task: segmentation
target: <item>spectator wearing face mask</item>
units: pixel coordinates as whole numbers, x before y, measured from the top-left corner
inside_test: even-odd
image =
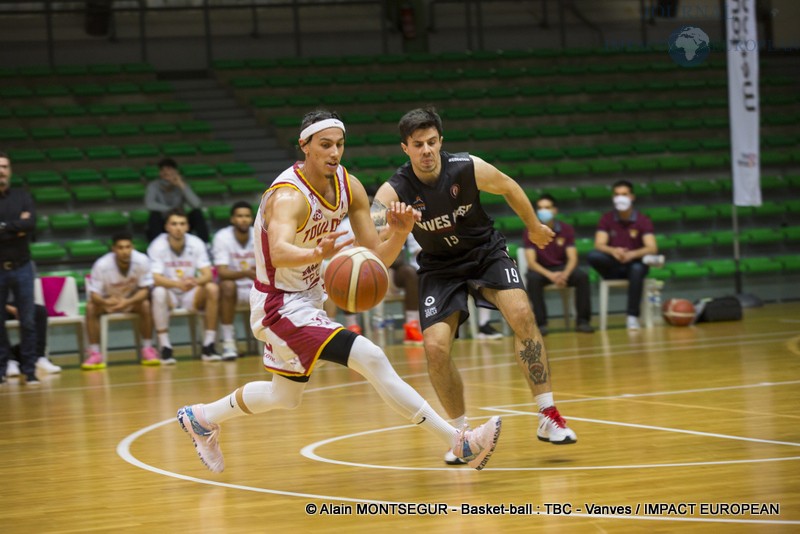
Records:
[[[578,254],[575,245],[575,232],[571,225],[556,219],[558,212],[556,200],[550,194],[543,194],[534,204],[539,221],[551,228],[555,234],[555,238],[545,247],[541,249],[535,246],[527,237],[527,231],[523,237],[528,270],[526,274],[526,289],[533,308],[538,327],[544,336],[548,333],[548,318],[543,291],[546,286],[553,284],[560,288],[575,287],[575,302],[577,317],[576,332],[593,333],[594,329],[590,324],[591,312],[590,285],[587,273],[578,268]]]
[[[587,259],[591,266],[605,279],[627,279],[629,283],[627,301],[627,329],[632,330],[639,330],[640,306],[644,284],[649,268],[643,261],[644,256],[657,254],[658,250],[652,221],[633,207],[635,197],[633,185],[629,181],[621,180],[613,184],[613,203],[615,209],[604,214],[599,221],[595,237],[595,250],[589,252]]]

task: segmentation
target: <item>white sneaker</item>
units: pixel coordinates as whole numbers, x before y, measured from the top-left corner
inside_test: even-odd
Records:
[[[665,255],[646,255],[642,258],[642,262],[646,265],[659,268],[664,266],[665,260]]]
[[[640,326],[638,318],[635,316],[629,315],[628,317],[627,315],[627,320],[626,324],[628,330],[639,330]]]
[[[16,377],[20,375],[20,371],[18,362],[14,360],[8,360],[7,364],[6,377],[10,378],[12,377]]]
[[[448,465],[465,465],[466,463],[465,461],[453,454],[452,450],[448,450],[444,456],[444,462]]]
[[[538,421],[537,437],[540,441],[549,442],[556,445],[577,443],[577,438],[575,432],[568,427],[566,422],[554,405],[538,413]]]
[[[48,358],[44,356],[42,356],[37,359],[36,364],[36,369],[42,372],[47,373],[54,374],[62,372],[62,368],[50,362]]]
[[[223,341],[223,348],[222,361],[230,361],[235,360],[238,356],[238,352],[236,344],[234,340]]]
[[[207,428],[202,426],[196,418],[196,414],[203,417],[203,405],[198,404],[191,406],[185,406],[178,411],[177,416],[178,421],[181,427],[190,437],[202,462],[210,471],[218,473],[224,471],[224,461],[219,442],[220,426],[213,424],[209,424]]]
[[[495,449],[501,430],[501,418],[498,416],[493,416],[487,422],[474,429],[463,428],[456,437],[456,442],[452,449],[453,454],[464,461],[471,467],[477,470],[482,470],[490,458]]]

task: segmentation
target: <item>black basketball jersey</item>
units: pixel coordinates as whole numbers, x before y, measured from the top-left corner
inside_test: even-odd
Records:
[[[389,181],[401,201],[412,206],[421,212],[422,220],[414,224],[413,234],[422,249],[418,259],[421,271],[446,267],[472,259],[479,261],[498,248],[505,249],[505,238],[493,228],[493,221],[482,208],[475,178],[474,162],[467,153],[452,154],[441,150],[441,170],[439,178],[433,186],[426,185],[417,178],[409,161],[398,169]]]

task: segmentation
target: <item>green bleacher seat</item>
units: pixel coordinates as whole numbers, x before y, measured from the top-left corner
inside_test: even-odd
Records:
[[[594,249],[594,238],[577,238],[575,241],[576,250],[580,256],[583,256],[589,252]]]
[[[729,203],[719,203],[711,206],[711,207],[717,214],[717,218],[728,220],[732,219],[733,204]],[[737,206],[736,209],[738,217],[746,217],[753,213],[754,208],[750,207]]]
[[[699,264],[693,261],[688,261],[684,262],[673,262],[669,263],[668,267],[675,279],[688,279],[701,278],[709,275],[710,273],[708,266]]]
[[[783,235],[784,239],[788,242],[796,242],[800,241],[800,226],[791,226],[783,229]]]
[[[145,209],[136,209],[129,212],[130,219],[132,224],[139,226],[145,224],[148,220],[149,216],[149,212]]]
[[[172,134],[176,133],[178,129],[175,124],[167,123],[147,123],[141,125],[141,130],[143,134],[151,135],[155,135]]]
[[[70,137],[78,138],[82,138],[99,137],[104,135],[103,130],[99,126],[93,125],[82,125],[78,125],[70,126],[67,131]]]
[[[708,195],[721,193],[723,190],[721,184],[713,180],[684,180],[683,183],[687,193],[693,196],[700,195]]]
[[[768,274],[781,272],[783,269],[782,263],[772,258],[745,258],[741,260],[740,267],[743,272],[750,274]]]
[[[651,158],[629,158],[627,159],[620,160],[626,172],[635,173],[643,173],[656,170],[658,169],[658,162]]]
[[[216,180],[195,180],[191,182],[192,189],[198,196],[222,196],[228,192],[226,185]]]
[[[398,135],[394,133],[386,132],[376,132],[374,133],[369,133],[365,135],[365,139],[368,145],[394,145],[398,143]]]
[[[612,198],[612,192],[610,186],[604,185],[589,185],[585,186],[579,186],[578,190],[583,198],[589,200],[606,200]]]
[[[573,135],[598,135],[604,133],[605,129],[604,124],[590,123],[579,123],[577,124],[573,124],[568,127]]]
[[[47,158],[46,154],[43,151],[35,149],[10,149],[8,152],[11,157],[12,164],[25,163],[42,163],[46,162]]]
[[[140,88],[142,93],[149,94],[160,94],[173,92],[173,87],[170,83],[162,81],[149,81],[141,84]]]
[[[226,205],[217,205],[215,206],[210,206],[208,209],[208,213],[212,220],[219,222],[225,222],[229,221],[230,217],[230,206]]]
[[[679,210],[684,220],[693,222],[700,221],[710,221],[716,219],[716,213],[706,206],[700,205],[690,205],[679,208]]]
[[[49,216],[41,214],[36,214],[36,223],[35,230],[38,232],[44,232],[50,229],[50,225],[49,220]]]
[[[89,219],[85,214],[69,212],[71,213],[63,213],[53,214],[50,218],[50,224],[53,231],[67,231],[82,230],[88,228],[89,224]]]
[[[165,143],[160,146],[161,153],[165,156],[170,157],[194,156],[197,152],[197,148],[193,144],[186,142],[175,142],[173,143]]]
[[[664,251],[676,248],[677,246],[677,240],[675,236],[677,234],[656,234],[656,240],[659,250],[663,252]]]
[[[95,212],[90,214],[90,219],[94,227],[98,229],[119,228],[123,228],[127,226],[129,222],[129,217],[127,212],[115,211],[105,211],[103,212]]]
[[[66,134],[64,129],[56,127],[37,127],[31,129],[30,132],[31,138],[34,140],[40,141],[64,138]]]
[[[668,181],[657,181],[651,184],[651,190],[653,194],[661,197],[670,196],[681,195],[686,192],[685,186],[682,182]]]
[[[57,243],[45,242],[36,242],[30,244],[31,257],[35,262],[48,261],[54,261],[63,259],[66,255],[67,251],[64,247]]]
[[[691,163],[694,168],[701,169],[718,169],[727,168],[729,165],[730,156],[723,154],[702,154],[702,155],[691,156]]]
[[[702,149],[703,148],[701,143],[694,139],[675,139],[675,140],[666,141],[666,145],[670,152],[694,152]]]
[[[122,149],[116,146],[104,145],[106,146],[92,146],[86,148],[86,156],[91,160],[119,159],[123,156]]]
[[[191,163],[187,164],[180,165],[181,172],[185,178],[211,178],[217,176],[217,170],[214,166],[204,163]],[[191,182],[193,188],[194,182]]]
[[[575,161],[561,161],[554,164],[555,171],[559,175],[581,175],[588,174],[592,171],[589,165]]]
[[[30,186],[39,186],[58,185],[62,183],[62,177],[58,172],[49,170],[42,170],[40,171],[30,171],[24,175],[26,183]]]
[[[105,187],[98,185],[91,185],[87,186],[77,186],[72,188],[73,194],[77,202],[104,202],[112,199],[112,192]]]
[[[555,171],[552,166],[536,163],[531,164],[525,164],[520,167],[520,173],[523,178],[534,178],[554,175]]]
[[[784,271],[791,272],[796,272],[800,271],[800,255],[781,255],[774,258],[782,264]]]
[[[22,118],[42,118],[47,117],[49,113],[47,108],[43,106],[20,106],[15,108],[14,112],[15,116]]]
[[[765,245],[778,243],[784,240],[781,232],[773,228],[757,228],[748,230],[741,233],[741,242],[753,245]]]
[[[217,167],[221,176],[251,176],[255,174],[255,171],[249,164],[240,162],[230,162],[226,163],[222,163]]]
[[[49,204],[68,204],[72,198],[68,190],[67,190],[62,187],[38,187],[31,190],[31,193],[36,203]]]
[[[648,208],[645,208],[641,211],[650,218],[654,224],[676,222],[681,220],[682,216],[680,212],[671,207],[652,207]]]
[[[597,225],[602,215],[600,211],[593,210],[591,211],[576,212],[572,218],[573,222],[576,227],[589,228],[595,228]]]
[[[692,166],[692,161],[689,157],[667,156],[664,156],[657,158],[660,169],[666,171],[682,171],[690,169]]]
[[[66,242],[66,247],[70,255],[74,259],[88,259],[95,260],[109,251],[109,246],[102,241],[93,239],[84,239]]]
[[[508,236],[520,233],[526,228],[524,222],[518,216],[504,216],[495,218],[495,222],[500,230]]]
[[[122,106],[126,114],[135,115],[140,115],[153,114],[157,113],[159,109],[157,104],[152,102],[135,102],[133,103],[127,103]]]
[[[629,154],[633,151],[633,147],[630,145],[622,143],[605,143],[597,146],[598,150],[605,156],[621,156]]]
[[[703,266],[707,267],[711,276],[730,276],[736,272],[736,263],[730,259],[717,259],[713,260],[707,260],[703,262]]]
[[[28,134],[26,130],[22,128],[16,127],[10,128],[4,128],[0,129],[0,141],[8,142],[17,141],[23,141],[28,138]]]
[[[183,121],[178,123],[177,126],[178,130],[183,133],[190,134],[207,133],[211,132],[211,125],[206,121],[192,120],[194,121]]]
[[[664,143],[661,141],[647,140],[639,141],[632,144],[633,150],[638,154],[653,154],[660,153],[664,152]],[[657,169],[657,166],[653,167]]]
[[[231,193],[234,194],[263,193],[266,189],[266,184],[255,178],[231,178],[226,181]]]
[[[624,168],[622,163],[613,160],[601,159],[590,162],[590,169],[593,174],[610,174],[622,172]]]
[[[70,169],[65,172],[65,177],[68,184],[93,183],[98,183],[102,182],[102,175],[97,169]]]
[[[229,143],[224,141],[202,141],[197,144],[197,148],[203,155],[225,154],[232,153],[233,149]]]
[[[120,124],[110,124],[105,127],[105,133],[110,136],[129,136],[138,135],[140,131],[139,126],[135,124],[124,123]]]
[[[61,147],[47,150],[47,155],[50,160],[55,162],[70,161],[76,161],[84,159],[84,154],[80,149],[73,147]]]
[[[159,151],[157,146],[149,144],[137,144],[133,145],[125,145],[122,150],[128,158],[156,158],[161,154]]]
[[[112,168],[103,169],[103,174],[107,182],[138,182],[141,178],[139,173],[136,169],[129,167],[116,167]]]
[[[564,149],[564,153],[569,157],[578,159],[581,158],[592,158],[597,156],[599,152],[596,147],[590,146],[569,146]]]
[[[145,195],[145,186],[139,183],[134,184],[124,184],[112,185],[111,188],[113,195],[116,200],[143,200]]]
[[[675,240],[678,246],[682,248],[698,248],[711,246],[714,242],[712,237],[701,232],[689,232],[687,233],[673,234],[672,236]]]
[[[759,217],[779,217],[784,214],[785,210],[785,206],[783,204],[772,201],[763,201],[761,206],[754,208],[753,215]]]
[[[719,230],[708,233],[714,239],[714,245],[727,247],[733,244],[734,235],[731,230]]]
[[[563,204],[577,201],[581,199],[581,195],[580,191],[572,187],[549,187],[547,188],[543,188],[543,193],[547,193],[554,197],[559,205],[563,205]]]
[[[169,101],[165,102],[159,102],[157,105],[159,111],[166,113],[187,113],[192,110],[191,106],[188,102],[180,101]]]

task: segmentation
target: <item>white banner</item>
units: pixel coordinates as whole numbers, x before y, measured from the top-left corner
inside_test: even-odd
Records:
[[[759,57],[756,24],[755,0],[726,0],[727,48],[730,126],[731,136],[731,156],[734,202],[736,206],[761,206],[759,131],[760,112],[759,107]]]

